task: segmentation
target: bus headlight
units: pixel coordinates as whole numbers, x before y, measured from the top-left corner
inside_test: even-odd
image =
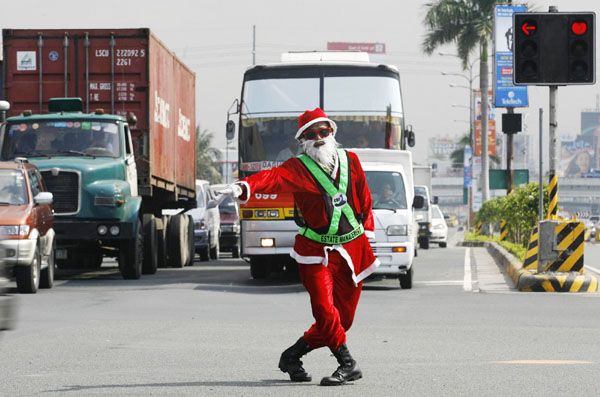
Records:
[[[275,245],[275,239],[273,238],[261,238],[260,241],[260,246],[263,247],[267,248],[274,247]]]

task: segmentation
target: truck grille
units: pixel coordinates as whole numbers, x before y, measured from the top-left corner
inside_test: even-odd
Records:
[[[47,188],[53,195],[53,207],[56,215],[65,214],[72,214],[78,212],[79,196],[79,177],[78,173],[70,171],[63,171],[61,170],[57,176],[53,176],[51,171],[42,171],[42,176]]]

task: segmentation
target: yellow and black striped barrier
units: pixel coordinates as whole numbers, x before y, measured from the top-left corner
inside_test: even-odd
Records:
[[[528,246],[523,265],[523,269],[529,270],[533,270],[537,271],[538,267],[538,261],[539,243],[538,245],[539,233],[538,226],[535,226],[532,231],[531,234]]]
[[[551,273],[546,273],[532,274],[526,271],[522,271],[518,278],[518,288],[520,291],[537,292],[596,292],[598,287],[598,282],[596,277],[588,275],[581,274],[577,272]]]
[[[547,219],[553,219],[553,217],[557,215],[558,199],[558,176],[552,173],[549,178],[549,184],[548,188],[549,194],[549,205],[548,210]]]
[[[505,220],[501,220],[500,235],[500,240],[502,241],[506,241],[508,233],[508,229],[507,224]]]
[[[481,235],[482,229],[482,224],[483,224],[481,220],[480,222],[478,222],[475,229],[475,233],[478,235]]]
[[[558,258],[544,266],[544,271],[571,272],[576,272],[583,273],[584,257],[584,236],[585,228],[583,223],[578,221],[566,221],[555,226],[554,231],[556,241],[556,245],[558,253]]]

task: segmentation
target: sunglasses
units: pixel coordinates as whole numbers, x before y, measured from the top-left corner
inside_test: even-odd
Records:
[[[333,132],[333,128],[329,127],[325,127],[317,130],[311,130],[305,131],[301,136],[305,139],[311,140],[315,140],[318,134],[321,138],[325,138],[330,135],[329,134]]]

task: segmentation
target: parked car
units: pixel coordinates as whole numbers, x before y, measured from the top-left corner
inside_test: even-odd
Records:
[[[439,244],[439,247],[444,248],[447,246],[448,228],[442,212],[438,205],[432,205],[432,224],[430,242]]]
[[[37,167],[23,159],[7,162],[0,162],[0,226],[1,244],[5,254],[5,264],[7,268],[7,275],[15,277],[18,291],[22,293],[36,293],[39,288],[52,288],[54,281],[55,257],[55,232],[53,228],[54,217],[51,205],[53,197],[52,193],[48,192],[42,180],[41,175]]]
[[[226,196],[218,205],[220,216],[220,228],[221,230],[219,242],[221,251],[227,251],[231,252],[233,258],[240,258],[240,229],[239,208],[236,202],[230,196]]]
[[[208,261],[211,257],[218,260],[220,252],[220,218],[218,206],[209,187],[209,182],[205,180],[196,180],[196,191],[197,207],[187,211],[187,214],[191,215],[194,221],[194,244],[195,252],[199,254],[202,261]]]

